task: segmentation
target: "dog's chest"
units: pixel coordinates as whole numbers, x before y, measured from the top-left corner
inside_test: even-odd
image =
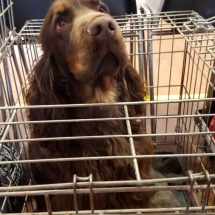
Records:
[[[109,76],[105,76],[105,75],[103,76],[97,80],[97,82],[92,86],[91,87],[91,94],[89,100],[86,102],[89,103],[113,103],[117,102],[118,95],[117,88],[117,84],[115,80]],[[89,88],[88,90],[87,88],[88,92],[90,92]]]
[[[91,104],[88,106],[79,108],[75,108],[70,114],[72,114],[71,118],[84,119],[89,119],[89,121],[74,123],[72,125],[72,129],[73,133],[77,133],[85,136],[88,135],[112,134],[115,129],[119,127],[121,133],[122,122],[114,120],[106,120],[108,119],[121,117],[124,115],[121,106],[113,105],[115,103],[119,100],[119,92],[116,81],[107,76],[102,76],[97,82],[97,83],[85,85],[84,87],[82,86],[83,91],[82,91],[80,104],[81,103]],[[90,120],[91,119],[99,119],[98,121]],[[98,103],[102,103],[99,106]]]
[[[112,88],[106,91],[101,90],[101,88],[96,88],[95,91],[94,95],[91,101],[93,103],[115,103],[117,98],[117,94],[116,89],[114,89]]]

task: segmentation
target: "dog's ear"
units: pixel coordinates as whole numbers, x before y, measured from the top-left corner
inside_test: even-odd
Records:
[[[128,65],[125,69],[125,70],[120,73],[118,78],[119,78],[121,86],[121,101],[128,102],[143,101],[146,94],[145,88],[144,87],[144,83],[138,72],[137,72],[135,68],[130,65]],[[145,111],[144,105],[135,105],[134,108],[134,113],[131,115],[134,115],[139,116],[144,114],[144,109]]]
[[[144,87],[144,83],[141,77],[134,67],[133,67],[130,65],[128,65],[125,70],[125,79],[127,84],[130,101],[143,101],[145,96],[146,96],[146,92]],[[143,105],[135,105],[135,109],[136,115],[143,115],[145,110],[145,106]]]
[[[146,92],[144,87],[144,83],[138,72],[130,65],[127,66],[127,67],[118,74],[118,81],[121,90],[120,101],[125,102],[139,102],[144,101],[144,96],[145,98]],[[141,116],[145,115],[145,105],[143,104],[139,104],[137,105],[128,105],[128,110],[130,118],[131,117]],[[142,124],[142,120],[132,120],[131,123],[133,130],[139,129]]]
[[[60,104],[65,104],[66,100],[65,96],[62,96],[63,92],[59,89],[53,89],[53,83],[55,78],[54,75],[58,69],[56,64],[50,55],[48,56],[44,54],[35,67],[29,79],[29,88],[27,94],[26,100],[27,104],[31,106],[36,105],[51,105],[51,108],[29,108],[28,112],[28,116],[30,121],[37,121],[40,123],[32,124],[30,126],[32,138],[59,137],[59,133],[62,136],[68,136],[68,133],[66,123],[44,123],[38,121],[51,120],[62,120],[67,119],[67,114],[65,108],[56,108],[53,106]],[[60,141],[52,141],[52,145],[47,141],[37,142],[43,147],[49,148],[53,150],[60,144]],[[63,85],[59,79],[59,86]]]
[[[51,49],[52,51],[52,44],[50,41],[54,40],[55,34],[56,34],[55,27],[55,23],[54,8],[55,1],[50,7],[44,19],[44,21],[40,30],[40,34],[37,42],[42,45],[42,50],[46,53],[48,53]]]

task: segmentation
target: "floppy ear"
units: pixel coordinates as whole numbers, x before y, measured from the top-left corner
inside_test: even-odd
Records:
[[[38,39],[38,43],[42,45],[42,50],[46,53],[48,53],[51,49],[52,51],[52,43],[49,41],[52,41],[54,38],[56,32],[55,31],[54,15],[54,4],[53,2],[49,9],[44,19],[44,21],[40,30],[40,34]]]
[[[63,79],[55,76],[59,73],[59,69],[56,64],[52,57],[44,54],[35,67],[29,79],[29,88],[27,94],[26,100],[29,106],[36,105],[51,105],[66,104],[66,98],[64,92],[65,90],[60,88],[62,86],[66,87],[64,83],[62,83]],[[33,138],[59,137],[59,133],[63,136],[68,136],[68,124],[66,127],[66,123],[44,123],[40,123],[32,124],[30,126],[32,137]],[[31,121],[52,120],[60,120],[67,119],[67,113],[65,108],[56,108],[52,107],[50,108],[37,108],[29,109],[28,117]],[[40,146],[48,148],[55,150],[54,148],[62,142],[53,140],[51,145],[47,140],[42,142],[38,142]],[[53,84],[57,78],[57,85],[56,88],[53,88],[56,84]]]
[[[144,88],[144,83],[138,72],[137,72],[135,68],[134,68],[130,65],[128,65],[125,69],[120,75],[121,76],[120,79],[122,92],[121,93],[121,101],[128,102],[143,101],[146,94],[146,92]],[[139,116],[144,114],[144,109],[145,111],[144,105],[134,105],[134,114],[133,112],[132,116]]]
[[[120,101],[125,102],[130,102],[143,101],[146,94],[146,92],[144,88],[144,83],[138,72],[130,65],[129,65],[125,68],[126,69],[119,74],[118,75],[118,81],[120,85],[121,93],[120,97]],[[145,107],[144,103],[139,105],[128,105],[128,110],[130,118],[131,117],[141,116],[145,115]],[[142,120],[132,120],[131,123],[133,130],[139,129],[142,124]]]
[[[125,70],[125,79],[127,84],[128,92],[130,99],[130,101],[143,101],[145,96],[146,96],[146,92],[144,87],[144,83],[141,77],[134,67],[130,66],[132,65],[128,65]],[[145,110],[145,106],[143,105],[135,105],[134,107],[136,115],[143,115]]]

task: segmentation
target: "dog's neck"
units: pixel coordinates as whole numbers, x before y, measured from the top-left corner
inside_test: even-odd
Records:
[[[70,102],[70,98],[67,102],[78,103],[114,103],[118,101],[119,94],[118,90],[119,91],[116,78],[114,75],[101,75],[94,80],[92,81],[84,82],[80,82],[69,72],[65,72],[63,71],[67,71],[58,65],[63,76],[56,76],[55,79],[56,82],[55,85],[58,85],[59,88],[63,88],[65,92],[68,96],[73,98]],[[59,82],[60,78],[61,80],[60,86],[59,87]],[[78,95],[78,97],[75,96]]]
[[[99,77],[92,83],[85,84],[83,87],[82,95],[84,96],[81,96],[87,100],[83,102],[90,103],[112,103],[117,102],[118,96],[117,88],[117,84],[115,78],[110,76],[104,75],[103,75]]]

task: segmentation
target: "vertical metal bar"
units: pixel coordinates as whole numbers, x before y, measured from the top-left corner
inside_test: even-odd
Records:
[[[207,183],[207,187],[205,191],[204,199],[202,203],[202,210],[200,211],[205,212],[205,207],[208,201],[210,189],[210,185],[211,181],[210,175],[207,170],[204,170],[204,173],[206,177]]]
[[[45,196],[46,208],[47,206],[48,215],[52,215],[52,209],[50,199],[49,194],[45,194],[44,198]]]
[[[23,84],[22,78],[20,72],[17,61],[16,56],[14,53],[14,48],[12,48],[12,53],[10,58],[8,58],[8,61],[10,65],[10,78],[12,81],[12,76],[14,81],[13,80],[12,85],[14,90],[13,93],[14,99],[14,103],[17,104],[21,105],[21,101],[20,98],[19,93],[21,93]],[[16,96],[15,94],[16,91]]]
[[[148,69],[149,77],[150,95],[150,100],[153,101],[154,101],[154,90],[153,85],[154,87],[153,69],[153,58],[152,37],[153,33],[152,32],[152,28],[151,23],[152,19],[151,12],[147,5],[145,4],[142,5],[144,11],[146,14],[147,19],[147,23],[146,24],[148,29],[147,30],[147,43],[148,61]],[[151,119],[151,129],[152,133],[156,133],[156,119]],[[155,106],[154,104],[150,104],[150,115],[153,116],[155,115]],[[152,137],[152,140],[155,141],[156,139],[156,137]]]
[[[194,182],[195,182],[191,171],[190,170],[186,173],[188,173],[188,176],[190,180],[190,188],[187,199],[186,213],[189,213],[189,209],[192,195],[193,191]]]
[[[93,215],[94,213],[94,206],[93,191],[93,177],[91,173],[89,177],[90,183],[89,187],[90,189],[90,199],[91,211]]]
[[[0,32],[0,40],[1,44],[0,44],[1,46],[4,40],[4,31],[3,18],[4,17],[0,16],[0,27],[1,25]],[[4,8],[3,7],[3,2],[2,1],[4,0],[1,0],[0,9],[0,13],[2,13]]]
[[[22,208],[22,212],[27,211],[25,212],[29,212],[28,205],[29,203],[29,207],[33,205],[31,205],[32,203],[33,202],[29,202],[27,205],[28,196],[25,196],[25,198],[24,203]],[[32,209],[32,211],[33,211],[33,210]]]
[[[1,29],[2,33],[1,36],[3,40],[4,41],[7,35],[7,31],[5,18],[5,14],[4,13],[1,17],[1,22],[0,26],[1,24]],[[5,8],[4,10],[4,3],[2,0],[1,5],[1,12],[4,12]]]
[[[148,54],[149,52],[148,60],[149,72],[149,76],[150,94],[150,100],[153,101],[154,101],[154,90],[153,85],[154,87],[153,70],[153,56],[152,51],[153,53],[152,42],[152,30],[150,29],[147,32],[148,34]],[[153,134],[156,133],[156,119],[152,119],[151,122],[151,130]],[[150,115],[153,116],[155,115],[155,106],[156,105],[152,104],[150,106]],[[148,27],[150,28],[150,19],[148,21]],[[152,138],[155,142],[156,138],[156,137],[152,137]]]
[[[139,56],[138,54],[139,66],[139,73],[140,75],[143,79],[145,86],[144,86],[146,90],[146,98],[143,98],[147,100],[148,96],[149,98],[149,93],[147,71],[147,65],[146,52],[146,48],[144,31],[142,30],[140,30],[144,28],[144,23],[142,17],[138,17],[138,27],[140,28],[139,33],[138,44],[138,48]],[[143,125],[143,129],[145,132],[146,128],[146,122],[144,119]],[[145,110],[144,115],[146,115],[146,110],[145,108],[144,112]]]
[[[134,57],[134,49],[133,51],[134,45],[134,38],[133,33],[134,35],[133,26],[133,20],[131,17],[130,22],[130,57],[131,65],[133,65]]]
[[[214,91],[214,87],[212,87],[213,86],[215,86],[215,74],[211,71],[210,79],[206,82],[208,82],[207,86],[208,86],[207,92],[205,92],[205,95],[207,95],[207,98],[212,98],[213,96]],[[205,103],[204,101],[203,109],[202,113],[205,114],[207,114],[211,112],[211,109],[212,101],[206,101]],[[209,117],[205,117],[205,119],[204,119],[207,125],[209,124]],[[213,63],[213,67],[215,67],[215,60]],[[210,84],[211,81],[212,85],[212,86]],[[202,76],[203,78],[203,75]]]
[[[145,33],[143,29],[145,28],[145,24],[144,20],[142,16],[138,17],[140,31],[139,29],[139,54],[143,53],[142,58],[140,54],[139,56],[139,71],[141,76],[144,80],[145,85],[146,83],[147,89],[146,87],[147,92],[147,96],[148,98],[150,93],[149,93],[148,76],[147,65],[146,48],[146,44]],[[150,13],[150,10],[146,4],[143,4],[142,6],[144,10],[145,13],[148,14]]]
[[[9,105],[12,105],[10,106],[14,105],[14,100],[13,95],[12,88],[10,80],[9,73],[8,63],[5,57],[3,60],[4,73],[6,85],[7,90],[7,94],[9,103]]]
[[[77,215],[78,213],[78,206],[77,191],[77,175],[75,174],[73,178],[73,189],[74,195],[73,193],[74,199],[74,205],[76,213]]]
[[[183,62],[182,68],[181,81],[179,93],[179,99],[182,100],[184,88],[185,75],[187,62],[188,45],[189,44],[185,41],[184,51]],[[181,132],[182,123],[183,119],[179,118],[177,120],[176,132]],[[184,104],[180,103],[178,105],[178,115],[181,115],[182,113],[182,105]],[[177,137],[178,143],[182,142],[181,141],[182,137]],[[180,153],[179,143],[178,145],[177,152]]]
[[[125,115],[127,119],[126,120],[127,130],[129,135],[132,135],[131,125],[130,124],[128,110],[127,105],[124,106]],[[136,158],[133,159],[133,160],[135,171],[136,178],[137,180],[141,180],[139,169],[138,163]],[[134,157],[136,154],[134,144],[133,138],[131,137],[130,136],[129,141],[131,149],[131,152]]]
[[[195,83],[193,90],[193,99],[195,95],[196,90],[198,93],[198,98],[200,98],[201,91],[201,87],[198,86],[202,86],[203,76],[204,75],[200,75],[200,82],[197,83],[198,77],[198,72],[200,71],[204,71],[205,64],[202,65],[202,68],[200,68],[200,62],[201,64],[200,58],[197,54],[198,59],[196,63],[195,62],[195,55],[194,53],[193,59],[193,63],[196,67],[195,72],[195,79],[194,83]],[[195,157],[194,160],[194,169],[199,172],[201,167],[201,165],[196,165],[198,161],[201,162],[202,158],[203,157]],[[197,146],[196,151],[198,151],[200,144],[201,146],[200,140],[200,136],[198,136],[198,142],[195,138],[195,136],[192,136],[192,144],[195,140],[196,146]],[[199,103],[198,101],[195,105],[195,107],[198,111],[199,107]],[[190,123],[189,130],[191,130],[192,121],[191,120],[193,119],[190,119]],[[200,45],[200,50],[198,51],[204,51],[204,50]],[[196,128],[194,124],[193,129],[193,131],[194,133]],[[203,35],[201,35],[201,39],[203,39]],[[193,108],[193,104],[192,103],[191,109]],[[206,45],[208,45],[208,40],[207,43]],[[206,58],[206,54],[204,54],[205,56]],[[191,164],[191,160],[190,158],[190,162]],[[200,88],[199,89],[199,90],[196,89]],[[205,121],[205,116],[204,119]],[[192,75],[194,75],[193,73]]]
[[[73,187],[74,189],[74,194],[75,206],[76,214],[78,214],[78,208],[77,193],[77,181],[89,181],[89,189],[90,201],[90,205],[92,214],[94,214],[94,205],[93,190],[93,175],[91,174],[90,173],[89,177],[80,177],[76,175],[73,176],[75,177],[74,182],[75,182]]]
[[[172,42],[171,50],[170,54],[171,54],[170,64],[169,79],[168,86],[168,100],[170,100],[171,86],[172,74],[173,62],[174,52],[175,36],[175,27],[172,31],[172,40],[171,38]],[[170,103],[167,103],[167,111],[166,113],[168,117],[169,115]],[[169,121],[167,117],[166,122],[166,128],[165,133],[167,133],[168,124],[170,123],[168,123]],[[165,136],[165,141],[167,141],[166,137]]]
[[[132,13],[131,16],[132,28],[135,30],[132,30],[133,40],[132,38],[133,48],[133,65],[136,69],[137,67],[136,63],[137,59],[137,49],[136,51],[137,46],[136,48],[137,42],[137,35],[136,24],[135,17]]]
[[[147,64],[146,53],[145,42],[145,38],[144,31],[142,30],[140,30],[139,35],[138,45],[139,51],[139,71],[140,75],[143,79],[145,84],[147,85],[145,86],[148,86],[147,69]],[[142,19],[139,18],[139,23],[142,23],[143,22]],[[143,28],[143,26],[141,25],[138,26],[141,28]],[[147,89],[146,88],[148,94],[148,87]]]
[[[0,106],[5,106],[6,105],[5,102],[4,85],[2,76],[1,71],[0,69]],[[3,121],[6,121],[7,113],[6,115],[6,110],[2,110],[1,113]]]
[[[8,48],[8,50],[10,54],[11,55],[7,57],[8,59],[7,61],[6,57],[3,61],[5,77],[6,84],[8,96],[9,104],[10,105],[12,106],[15,105],[14,97],[12,88],[12,84],[10,75],[9,70],[9,62],[11,62],[10,59],[12,52],[12,50]],[[17,138],[18,136],[17,127],[14,125],[12,125],[13,133],[14,137]],[[11,70],[12,74],[14,72],[12,64],[11,65],[11,69],[12,71]]]
[[[0,142],[1,141],[6,139],[9,132],[10,126],[12,125],[8,124],[5,128],[4,132],[0,138]],[[16,117],[17,110],[13,110],[12,114],[11,112],[11,116],[8,120],[8,123],[13,122],[15,115]]]
[[[13,27],[14,30],[15,27],[14,18],[13,7],[12,5],[11,10],[11,23]],[[11,1],[9,2],[13,4],[13,2]]]
[[[21,60],[22,60],[26,75],[28,73],[29,69],[27,64],[25,55],[23,49],[22,45],[19,43],[21,43],[19,40],[17,45],[18,51],[20,55]]]

